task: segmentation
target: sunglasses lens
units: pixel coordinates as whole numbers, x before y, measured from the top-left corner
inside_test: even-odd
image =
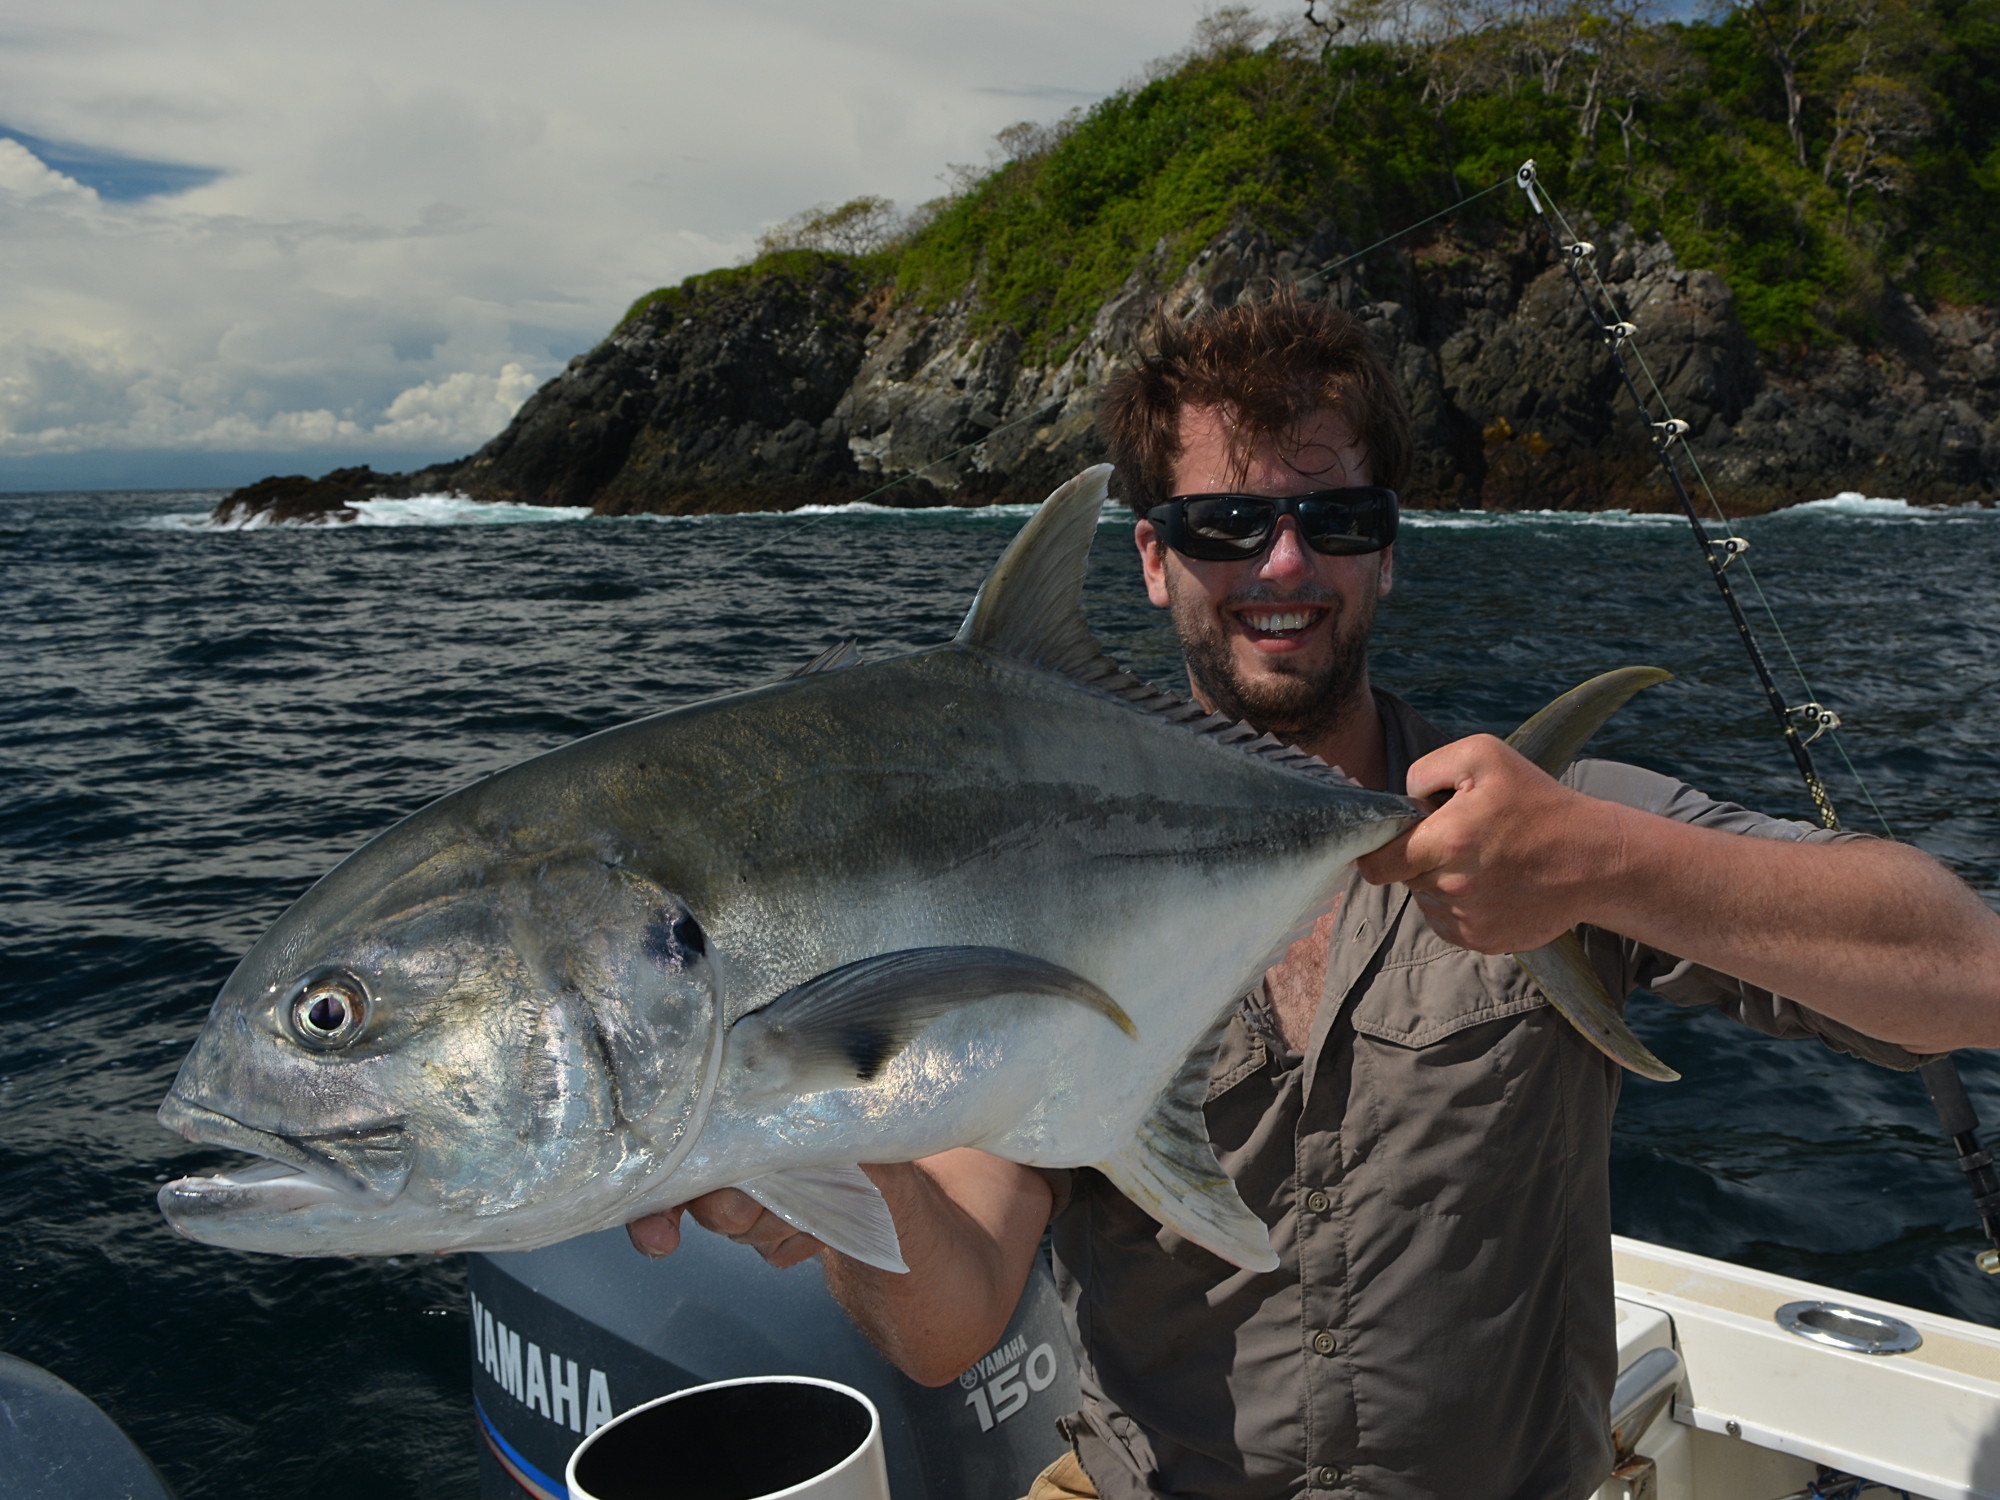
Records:
[[[1324,555],[1361,555],[1381,551],[1395,540],[1399,507],[1393,491],[1368,487],[1353,488],[1280,498],[1228,493],[1181,496],[1148,512],[1167,545],[1189,557],[1211,561],[1244,560],[1260,554],[1270,541],[1281,513],[1293,515],[1304,543]]]
[[[1321,553],[1331,555],[1360,554],[1380,550],[1386,544],[1383,532],[1385,519],[1384,508],[1379,501],[1371,498],[1357,502],[1309,499],[1300,504],[1297,513],[1302,535],[1310,546]]]
[[[1272,502],[1251,496],[1217,495],[1183,501],[1183,548],[1192,555],[1213,560],[1247,556],[1259,551],[1269,537],[1277,507]]]

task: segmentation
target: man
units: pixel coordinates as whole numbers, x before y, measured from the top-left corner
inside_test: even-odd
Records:
[[[2000,916],[1916,850],[1766,819],[1635,768],[1588,761],[1558,783],[1488,736],[1452,742],[1369,679],[1366,648],[1374,611],[1393,583],[1393,545],[1366,491],[1403,483],[1411,440],[1400,394],[1360,327],[1337,310],[1283,299],[1163,328],[1157,349],[1108,391],[1104,424],[1154,604],[1172,611],[1198,699],[1313,751],[1367,785],[1443,802],[1427,820],[1360,864],[1333,910],[1233,1017],[1214,1069],[1206,1113],[1219,1159],[1272,1234],[1280,1269],[1244,1272],[1162,1228],[1092,1171],[1046,1174],[970,1150],[869,1170],[895,1214],[910,1275],[889,1276],[828,1253],[827,1283],[891,1360],[928,1384],[951,1380],[989,1348],[1005,1325],[1051,1222],[1060,1286],[1079,1347],[1086,1407],[1064,1424],[1077,1456],[1044,1476],[1040,1490],[1130,1500],[1153,1493],[1237,1500],[1356,1495],[1432,1500],[1587,1496],[1610,1468],[1606,1410],[1613,1369],[1607,1159],[1618,1072],[1561,1020],[1507,955],[1577,927],[1613,995],[1644,985],[1682,1003],[1716,1005],[1775,1035],[1810,1036],[1895,1067],[1947,1048],[2000,1044]],[[790,1265],[822,1248],[737,1193],[691,1204],[697,1220]],[[632,1226],[640,1248],[663,1254],[678,1242],[679,1209]]]

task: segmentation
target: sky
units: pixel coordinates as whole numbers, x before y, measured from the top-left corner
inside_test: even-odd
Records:
[[[337,6],[278,0],[15,0],[0,18],[0,490],[216,486],[359,463],[400,470],[469,453],[500,429],[532,390],[602,338],[639,294],[747,256],[759,231],[814,205],[879,193],[907,208],[941,193],[948,163],[983,163],[1000,128],[1094,102],[1188,42],[1203,0],[572,0],[561,6],[515,0],[345,0]]]

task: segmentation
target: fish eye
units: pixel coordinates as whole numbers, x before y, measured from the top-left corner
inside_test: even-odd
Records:
[[[297,993],[290,1004],[288,1016],[292,1032],[303,1044],[318,1050],[332,1050],[349,1046],[360,1037],[367,1025],[370,1006],[366,992],[357,980],[346,974],[337,972],[312,977]]]

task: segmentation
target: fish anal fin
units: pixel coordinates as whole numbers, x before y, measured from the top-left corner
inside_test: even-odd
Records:
[[[1506,742],[1551,776],[1560,776],[1599,728],[1641,689],[1670,679],[1673,674],[1657,667],[1626,667],[1603,673],[1562,694],[1524,722]]]
[[[889,1272],[904,1273],[909,1269],[901,1257],[899,1238],[886,1203],[870,1179],[855,1165],[780,1170],[740,1183],[737,1187],[771,1212],[845,1256]]]
[[[808,979],[732,1025],[728,1056],[757,1090],[807,1092],[869,1084],[928,1024],[963,1006],[1000,997],[1041,997],[1070,1001],[1098,1011],[1129,1036],[1137,1036],[1135,1024],[1113,998],[1095,984],[1061,965],[1013,950],[978,946],[942,946],[898,950],[853,962]]]
[[[1668,1083],[1681,1076],[1650,1051],[1629,1028],[1589,960],[1575,932],[1568,932],[1542,948],[1513,955],[1517,963],[1532,977],[1556,1009],[1584,1037],[1620,1065],[1644,1077]]]
[[[1263,1272],[1278,1269],[1279,1259],[1271,1245],[1268,1227],[1246,1207],[1232,1180],[1223,1171],[1210,1144],[1203,1106],[1214,1059],[1233,1006],[1189,1055],[1138,1130],[1132,1143],[1106,1160],[1093,1164],[1131,1201],[1168,1228],[1245,1270]]]

